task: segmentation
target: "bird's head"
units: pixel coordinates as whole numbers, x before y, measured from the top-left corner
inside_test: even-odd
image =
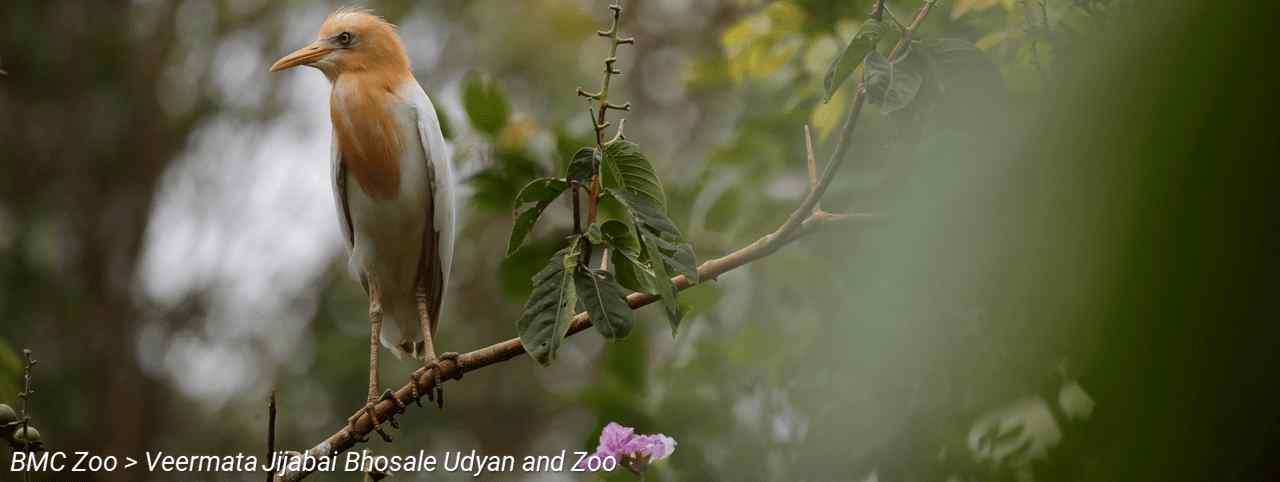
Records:
[[[330,15],[322,25],[316,41],[291,53],[280,59],[271,66],[271,71],[275,72],[301,65],[311,66],[320,70],[332,81],[343,73],[376,71],[397,73],[409,71],[409,63],[395,26],[365,9],[343,8]]]

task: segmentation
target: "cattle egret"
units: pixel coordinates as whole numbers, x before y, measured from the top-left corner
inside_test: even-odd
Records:
[[[433,339],[439,322],[443,296],[449,278],[454,239],[453,176],[434,106],[414,77],[396,27],[366,10],[343,8],[329,16],[322,24],[316,41],[278,60],[271,68],[272,73],[304,64],[322,71],[331,83],[330,110],[333,132],[331,172],[338,217],[347,246],[351,271],[360,281],[369,298],[370,345],[369,388],[366,404],[349,419],[349,425],[367,411],[376,429],[379,423],[372,407],[379,401],[394,398],[390,389],[379,394],[378,365],[379,342],[399,358],[409,355],[431,368],[441,359],[456,359],[456,353],[446,353],[437,358]],[[442,408],[443,402],[438,382],[434,399]]]

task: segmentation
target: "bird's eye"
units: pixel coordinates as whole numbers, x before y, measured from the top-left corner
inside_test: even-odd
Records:
[[[347,46],[351,44],[352,38],[351,34],[347,32],[341,32],[337,37],[337,41],[340,45]]]

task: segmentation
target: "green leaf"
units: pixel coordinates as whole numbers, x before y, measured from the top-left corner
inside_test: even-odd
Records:
[[[578,264],[580,237],[574,237],[568,247],[557,252],[543,269],[533,277],[533,290],[516,325],[522,345],[530,356],[543,366],[547,366],[553,361],[574,316],[577,298],[573,276]]]
[[[492,136],[497,134],[507,123],[510,112],[510,107],[508,101],[502,92],[497,82],[485,75],[473,71],[468,73],[464,81],[462,98],[464,107],[473,127],[479,131]]]
[[[660,237],[651,238],[658,246],[662,260],[669,270],[684,275],[692,282],[696,284],[698,282],[697,265],[692,245],[686,242],[671,241]]]
[[[586,232],[587,239],[593,244],[600,244],[605,242],[604,236],[601,230],[601,227],[599,223],[594,223],[589,225]]]
[[[519,191],[514,202],[513,214],[515,218],[507,248],[506,256],[510,257],[518,250],[536,223],[544,209],[569,187],[569,183],[562,179],[550,178],[541,178],[528,183]]]
[[[669,235],[677,239],[682,239],[680,231],[669,218],[662,207],[653,203],[651,198],[636,194],[630,191],[615,188],[611,188],[606,191],[628,210],[637,223],[655,232]]]
[[[653,243],[659,243],[663,249],[658,252],[664,256],[650,256],[649,260],[658,260],[662,263],[653,263],[655,272],[659,264],[663,264],[664,271],[685,274],[694,285],[699,281],[696,270],[696,260],[691,245],[683,240],[682,234],[664,212],[652,204],[648,198],[635,195],[625,190],[611,189],[607,192],[625,206],[639,225],[642,235],[647,236],[652,235]]]
[[[620,140],[606,146],[602,158],[602,179],[604,187],[621,188],[638,196],[645,197],[664,213],[666,208],[666,197],[660,182],[653,167],[640,151],[635,143],[625,140]]]
[[[824,78],[825,93],[824,103],[828,102],[834,94],[866,56],[869,52],[873,51],[883,32],[883,26],[879,20],[871,19],[863,23],[859,31],[849,42],[845,48],[832,62]]]
[[[621,251],[636,255],[640,254],[642,249],[638,240],[634,235],[631,227],[624,222],[617,220],[609,220],[601,225],[601,230],[605,243],[616,251]]]
[[[633,228],[622,221],[611,220],[604,223],[600,228],[606,245],[613,249],[613,255],[611,259],[617,280],[623,286],[634,291],[657,294],[654,281],[655,273],[650,269],[639,240],[635,237]]]
[[[565,178],[570,181],[576,181],[581,185],[588,185],[595,172],[597,166],[600,160],[598,152],[595,148],[584,147],[575,152],[566,169]]]
[[[667,272],[674,271],[687,274],[691,282],[698,282],[692,248],[685,242],[680,231],[667,214],[665,194],[653,168],[634,143],[623,140],[609,145],[605,148],[601,170],[607,196],[619,202],[628,212],[642,235],[652,234],[655,239],[673,246],[663,257],[660,249],[656,255],[647,254],[654,274],[654,291],[650,291],[639,268],[644,264],[639,262],[641,250],[637,250],[627,261],[634,265],[621,268],[629,271],[624,278],[620,271],[620,277],[627,287],[640,291],[661,293],[664,289],[662,285],[671,285]],[[623,231],[619,228],[613,228],[618,234]],[[674,323],[678,323],[678,306],[677,317]]]
[[[654,283],[664,307],[672,332],[673,336],[677,333],[682,315],[677,296],[677,291],[663,262],[653,262],[652,265],[655,276]],[[648,257],[652,260],[658,260],[662,258],[655,240],[655,236],[642,230],[642,244],[645,248]]]
[[[887,114],[900,110],[908,106],[915,98],[923,82],[923,77],[914,62],[905,62],[906,58],[891,62],[877,51],[867,54],[864,66],[869,100],[880,105],[882,113]]]
[[[611,258],[611,262],[618,281],[623,287],[634,291],[652,294],[658,294],[658,289],[655,282],[656,276],[646,260],[648,258],[635,254],[616,250]]]
[[[624,292],[611,273],[582,267],[578,269],[574,277],[577,293],[591,318],[593,325],[606,339],[615,340],[624,338],[629,334],[634,323],[634,313],[625,298]]]
[[[1002,86],[1002,79],[999,69],[984,52],[968,40],[951,38],[925,40],[922,44],[920,50],[933,72],[933,78],[939,92],[958,95],[968,95],[973,91]]]

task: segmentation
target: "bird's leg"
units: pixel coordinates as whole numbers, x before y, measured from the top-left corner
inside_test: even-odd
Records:
[[[456,365],[458,353],[448,351],[437,358],[434,346],[427,292],[424,283],[419,282],[416,292],[416,299],[421,331],[423,336],[424,370],[429,374],[431,390],[426,395],[429,400],[436,402],[437,406],[442,409],[444,403],[443,390],[439,374],[439,360],[452,360]],[[413,380],[413,386],[415,401],[420,399],[417,389],[417,380]]]
[[[348,420],[348,429],[352,430],[355,422],[364,414],[368,414],[374,429],[387,443],[393,441],[382,429],[376,413],[376,404],[389,397],[394,400],[394,396],[390,390],[384,393],[379,394],[379,361],[381,324],[383,317],[380,298],[381,294],[378,284],[373,276],[367,276],[370,300],[369,313],[371,332],[370,342],[368,394],[365,405],[351,416]]]

